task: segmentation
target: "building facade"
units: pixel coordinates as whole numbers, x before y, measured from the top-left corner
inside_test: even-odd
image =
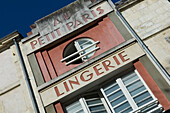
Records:
[[[17,48],[14,42],[21,42],[19,41],[23,38],[22,35],[18,32],[16,31],[0,39],[0,113],[33,113],[34,111],[27,86],[22,68],[21,63],[19,59],[19,54],[18,56]]]
[[[37,21],[32,25],[30,26],[32,30],[28,33],[28,37],[23,39],[19,43],[23,57],[28,78],[33,95],[33,104],[35,112],[46,113],[113,113],[122,112],[126,113],[133,112],[152,112],[156,113],[163,112],[168,112],[170,109],[170,67],[170,56],[169,58],[170,51],[169,47],[170,41],[170,37],[169,26],[170,22],[168,19],[169,15],[168,10],[170,5],[168,0],[123,0],[114,4],[109,0],[78,0],[65,7]]]

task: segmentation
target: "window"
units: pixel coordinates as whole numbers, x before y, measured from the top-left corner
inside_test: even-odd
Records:
[[[78,64],[83,62],[92,57],[97,49],[99,49],[99,47],[96,47],[97,43],[99,43],[99,41],[95,42],[92,39],[88,38],[80,38],[76,40],[75,40],[69,44],[68,44],[64,50],[63,55],[63,59],[60,61],[63,62],[65,61],[66,63],[66,65],[73,64]]]
[[[104,99],[99,93],[95,92],[93,93],[84,95],[84,96],[77,101],[70,105],[66,107],[66,109],[67,113],[107,113],[111,112],[108,107]]]
[[[135,71],[113,81],[109,84],[108,84],[104,87],[102,87],[98,93],[94,93],[94,92],[90,94],[84,95],[79,100],[74,103],[73,103],[68,106],[66,106],[66,109],[67,113],[127,113],[132,112],[130,113],[141,112],[150,112],[159,113],[163,110],[161,104],[160,106],[157,100],[148,88],[136,70]]]

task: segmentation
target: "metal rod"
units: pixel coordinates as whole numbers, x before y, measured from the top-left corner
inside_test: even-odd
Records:
[[[78,60],[83,57],[93,52],[98,49],[100,48],[98,47],[97,47],[92,50],[82,55],[81,55],[78,57],[66,63],[66,65],[68,65],[73,62]]]
[[[16,40],[17,39],[13,39],[14,43],[16,47],[19,58],[21,65],[24,75],[24,77],[26,81],[26,82],[29,92],[31,98],[35,113],[39,113],[38,107],[36,102],[32,87],[31,86],[31,85],[28,75],[25,65],[21,51],[19,46]]]
[[[63,62],[68,59],[72,57],[85,50],[89,48],[98,43],[100,42],[98,41],[95,42],[89,46],[85,47],[85,48],[78,51],[62,59],[61,62]]]

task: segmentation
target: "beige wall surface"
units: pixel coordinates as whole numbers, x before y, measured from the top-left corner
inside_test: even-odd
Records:
[[[170,43],[165,39],[170,36],[170,29],[169,29],[162,31],[162,32],[151,37],[145,41],[144,41],[145,43],[152,52],[163,66],[167,71],[170,75]]]
[[[17,73],[16,75],[17,71],[15,68],[15,65],[12,58],[13,57],[12,54],[11,50],[9,49],[1,53],[0,54],[0,79],[1,77],[0,82],[0,90],[1,90],[5,87],[6,87],[10,84],[14,83],[19,80]]]
[[[133,6],[128,8],[124,11],[122,13],[123,15],[130,24],[141,38],[145,38],[161,30],[166,28],[166,27],[170,26],[170,12],[169,14],[170,6],[170,2],[167,0],[143,0],[143,1]]]
[[[155,56],[161,64],[168,72],[170,75],[170,43],[165,39],[170,36],[170,28],[169,30],[170,23],[170,15],[169,11],[170,9],[170,2],[167,0],[144,0],[136,4],[131,7],[128,7],[126,10],[122,11],[122,13],[123,15],[132,27],[140,37],[140,38],[144,39],[145,44],[148,46],[151,51]]]
[[[4,50],[5,51],[0,52],[0,113],[34,113],[31,101],[26,84],[24,77],[19,60],[19,58],[17,55],[16,49],[14,45],[8,49]]]

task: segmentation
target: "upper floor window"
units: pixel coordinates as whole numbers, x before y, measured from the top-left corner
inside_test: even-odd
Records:
[[[73,64],[78,64],[83,62],[90,58],[94,55],[96,50],[100,48],[95,46],[98,45],[96,44],[100,42],[98,41],[94,42],[93,40],[89,38],[83,37],[84,38],[80,38],[71,42],[72,43],[68,44],[64,50],[63,55],[64,58],[61,60],[62,62],[65,61],[66,63],[66,65]]]
[[[104,87],[103,87],[97,92],[90,92],[89,94],[83,95],[82,94],[82,98],[81,98],[75,102],[65,107],[67,112],[68,113],[130,113],[128,112],[134,113],[141,112],[139,113],[144,113],[148,112],[152,113],[152,112],[156,113],[160,113],[162,111],[162,107],[144,82],[140,76],[137,71],[135,71],[115,80],[114,80],[109,84],[108,84]]]

